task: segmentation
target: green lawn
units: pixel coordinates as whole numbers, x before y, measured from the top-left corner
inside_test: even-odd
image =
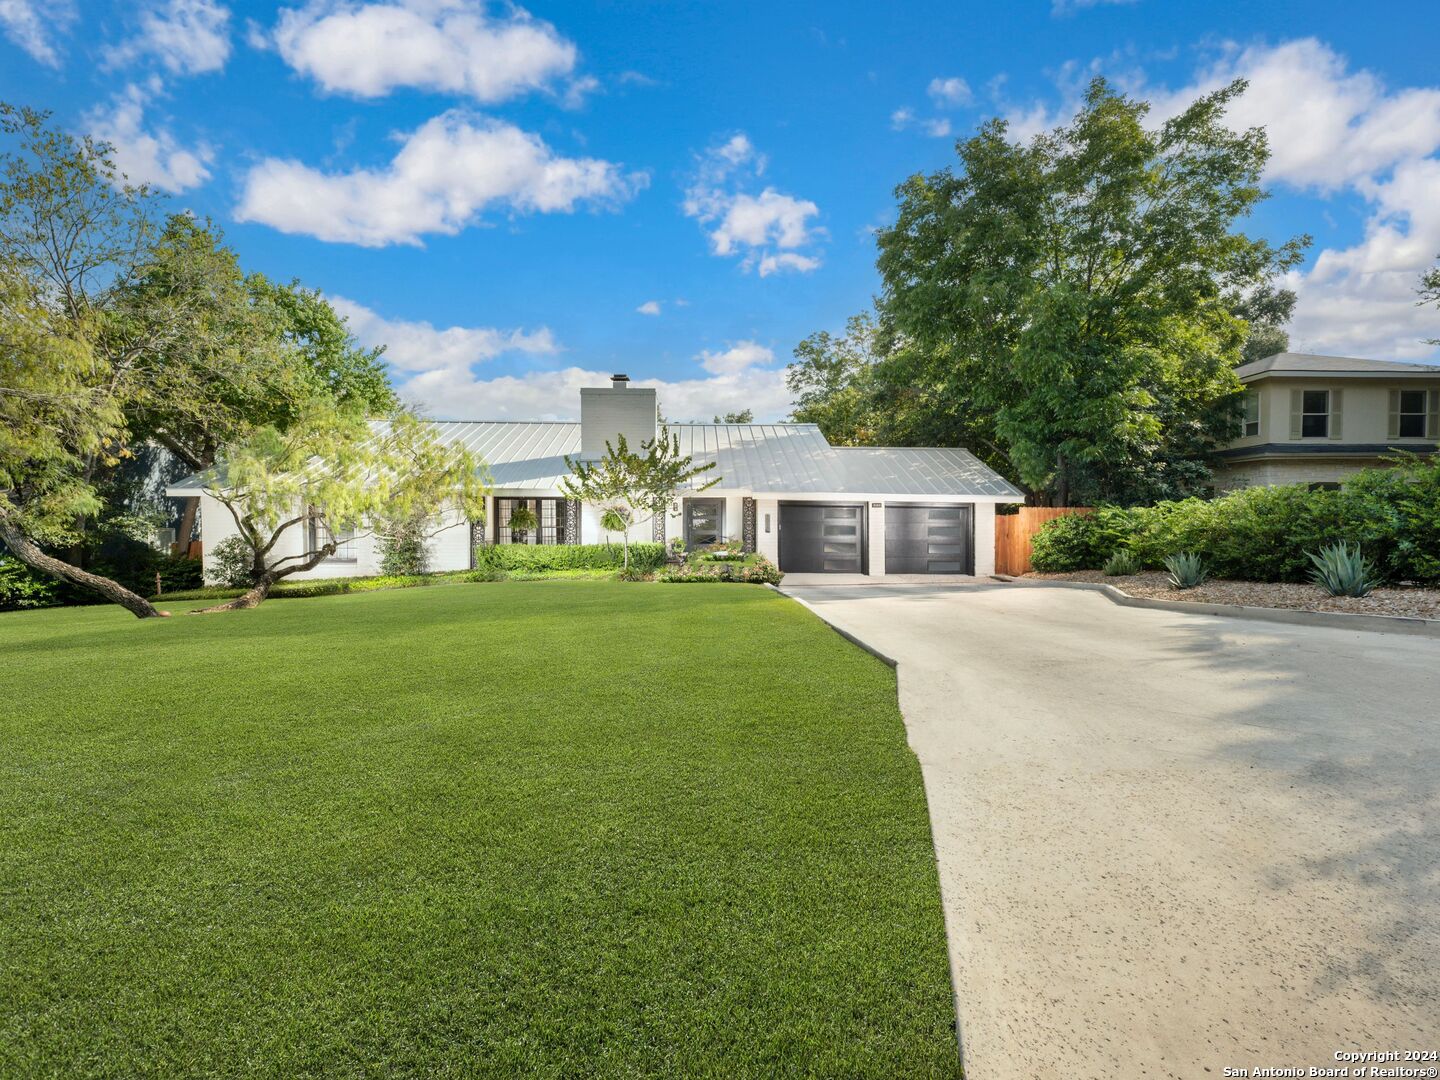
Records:
[[[269,603],[255,611],[139,622],[116,608],[0,614],[0,1076],[956,1076],[958,1068],[941,908],[919,768],[906,743],[890,670],[772,591],[747,586],[543,582],[481,584]]]

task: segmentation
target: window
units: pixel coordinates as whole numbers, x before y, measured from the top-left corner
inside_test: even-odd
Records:
[[[1305,438],[1325,438],[1329,436],[1330,406],[1330,392],[1323,390],[1304,390],[1302,398],[1301,435]]]
[[[686,548],[691,549],[716,544],[723,538],[724,522],[724,501],[720,499],[687,499],[684,503],[684,527]]]
[[[552,498],[527,499],[505,498],[496,498],[494,502],[495,508],[495,543],[500,544],[526,544],[553,545],[565,542],[563,534],[563,500]],[[522,504],[529,508],[534,514],[538,523],[538,529],[512,531],[509,524],[513,511]]]
[[[1423,390],[1407,390],[1398,392],[1398,438],[1422,438],[1426,437],[1427,403],[1427,393]]]
[[[340,562],[357,562],[355,546],[355,532],[353,528],[340,529],[332,533],[325,521],[317,516],[311,516],[309,523],[309,551],[315,551],[333,538],[336,545],[335,552],[325,561]]]
[[[1241,437],[1254,437],[1260,435],[1260,399],[1258,391],[1248,391],[1244,394],[1241,430]]]

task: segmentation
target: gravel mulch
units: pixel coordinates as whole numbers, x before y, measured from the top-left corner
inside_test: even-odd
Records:
[[[1064,580],[1103,583],[1113,586],[1130,595],[1167,600],[1436,619],[1440,619],[1440,589],[1409,587],[1379,588],[1366,597],[1330,597],[1313,584],[1269,583],[1220,579],[1207,580],[1203,585],[1187,590],[1177,590],[1170,586],[1166,573],[1152,571],[1128,576],[1107,576],[1098,571],[1077,571],[1068,573],[1030,573],[1023,576],[1027,580]]]

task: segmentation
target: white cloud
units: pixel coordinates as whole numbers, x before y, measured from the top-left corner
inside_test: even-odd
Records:
[[[762,277],[781,270],[808,272],[821,266],[820,258],[794,250],[814,245],[824,233],[810,221],[821,213],[815,203],[780,192],[772,186],[765,186],[757,195],[740,189],[762,175],[767,161],[742,132],[701,154],[695,175],[685,194],[684,213],[704,225],[713,253],[719,256],[741,256],[744,270],[759,268]]]
[[[600,90],[600,81],[592,76],[587,75],[571,80],[561,98],[561,105],[568,109],[577,109],[582,107],[587,97]]]
[[[395,0],[389,3],[357,3],[352,0],[313,0],[305,6],[282,11],[272,37],[279,54],[293,69],[314,79],[327,90],[363,97],[382,96],[401,86],[469,96],[480,102],[493,103],[545,87],[574,70],[578,50],[549,24],[516,7],[494,17],[479,0]]]
[[[367,347],[386,346],[384,359],[409,380],[424,376],[438,377],[438,373],[468,374],[472,366],[505,354],[552,355],[561,351],[550,329],[544,327],[531,331],[459,326],[437,328],[428,322],[388,319],[364,305],[339,295],[327,298],[337,312],[345,318],[356,338]]]
[[[894,111],[891,116],[891,126],[893,130],[900,131],[916,129],[934,137],[946,137],[952,134],[952,126],[950,120],[944,117],[920,118],[910,107],[903,107]]]
[[[450,369],[420,375],[400,385],[401,396],[443,419],[577,420],[580,388],[610,386],[610,371],[570,367],[559,370],[535,372],[484,379]],[[656,387],[662,414],[681,422],[694,419],[704,421],[717,414],[752,409],[759,421],[778,420],[791,409],[791,397],[784,380],[783,367],[672,381],[635,375],[632,385]]]
[[[152,55],[173,74],[198,74],[223,69],[231,50],[229,27],[231,13],[228,8],[211,0],[167,0],[152,6],[141,14],[139,35],[117,48],[107,66],[119,66],[145,55]]]
[[[403,137],[401,150],[385,168],[326,173],[294,160],[268,159],[250,169],[236,214],[238,220],[263,222],[283,231],[374,247],[397,243],[419,245],[423,234],[455,234],[473,223],[486,210],[499,205],[516,212],[570,212],[580,203],[613,204],[626,200],[649,182],[645,173],[624,174],[618,165],[594,158],[568,158],[557,155],[539,137],[503,122],[450,110]]]
[[[159,89],[158,80],[152,80],[147,89],[132,83],[107,106],[93,110],[85,116],[85,125],[95,138],[112,144],[116,167],[132,183],[146,183],[173,193],[180,193],[195,187],[209,179],[214,152],[208,145],[202,144],[187,149],[164,127],[144,128],[144,113],[147,103]]]
[[[68,0],[0,0],[0,24],[6,36],[38,62],[53,67],[59,67],[61,59],[53,37],[64,33],[75,20],[76,14],[74,4]]]
[[[696,358],[704,369],[714,375],[729,376],[737,375],[755,367],[765,368],[773,364],[775,357],[771,349],[751,340],[743,340],[731,344],[723,351],[718,352],[703,350]]]
[[[660,316],[662,308],[660,301],[654,300],[643,302],[636,310],[637,312],[648,316]]]
[[[970,104],[974,97],[968,84],[964,79],[957,77],[937,78],[931,80],[926,91],[938,107],[958,108]]]

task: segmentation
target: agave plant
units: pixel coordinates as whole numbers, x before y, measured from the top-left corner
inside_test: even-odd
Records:
[[[1332,596],[1364,597],[1381,583],[1372,563],[1364,557],[1358,544],[1352,549],[1344,541],[1323,547],[1319,553],[1306,553],[1316,568],[1312,572],[1312,581]]]
[[[1111,555],[1103,567],[1103,573],[1108,576],[1127,576],[1138,574],[1141,570],[1140,562],[1133,552],[1128,549],[1119,549]]]
[[[1209,569],[1197,553],[1187,551],[1174,554],[1165,558],[1164,565],[1169,574],[1169,580],[1172,587],[1178,590],[1186,590],[1202,584],[1208,575]]]

